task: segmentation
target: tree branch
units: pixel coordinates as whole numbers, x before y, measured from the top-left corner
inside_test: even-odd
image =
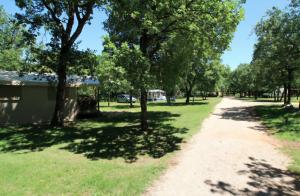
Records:
[[[73,27],[74,21],[74,4],[71,2],[69,2],[69,8],[68,13],[67,13],[69,18],[68,21],[67,25],[66,26],[66,36],[68,36],[68,39],[70,35]]]
[[[45,0],[42,0],[43,5],[44,5],[49,12],[52,18],[57,25],[58,25],[62,32],[65,32],[63,25],[61,21],[56,15],[54,11],[50,6]]]
[[[79,8],[78,4],[75,4],[75,11],[76,17],[78,22],[82,20],[81,16],[80,15]]]
[[[75,31],[71,37],[69,41],[69,45],[72,45],[80,34],[85,24],[90,18],[90,17],[93,12],[93,7],[95,3],[95,0],[91,1],[89,1],[86,5],[86,13],[82,16],[81,20],[78,21],[78,25]]]

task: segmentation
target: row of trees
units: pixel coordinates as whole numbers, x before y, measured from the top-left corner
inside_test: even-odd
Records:
[[[16,23],[5,11],[1,5],[0,8],[0,61],[0,69],[11,70],[18,70],[22,67],[23,61],[21,57],[23,53],[27,48],[25,39],[26,35],[26,32],[22,26]]]
[[[299,31],[300,27],[300,1],[292,1],[290,5],[284,10],[282,10],[275,8],[267,12],[267,16],[258,23],[255,30],[258,40],[256,44],[252,62],[249,64],[241,64],[232,74],[231,89],[242,94],[252,94],[256,96],[262,93],[268,93],[272,94],[276,101],[283,99],[284,104],[291,104],[291,97],[293,92],[298,93],[300,85],[300,35]],[[282,94],[281,89],[284,89]]]
[[[51,124],[55,126],[62,126],[66,83],[66,75],[72,73],[83,75],[99,75],[103,89],[109,94],[116,91],[121,87],[132,94],[140,94],[141,116],[141,129],[146,132],[148,128],[147,113],[147,89],[159,86],[167,92],[167,97],[171,97],[179,89],[185,92],[187,105],[190,101],[190,98],[195,90],[206,92],[220,90],[225,91],[229,85],[226,79],[229,75],[229,69],[220,63],[220,57],[223,51],[227,49],[236,28],[243,15],[241,5],[243,1],[233,0],[220,1],[216,0],[179,0],[175,1],[167,0],[149,0],[145,1],[135,0],[130,1],[116,0],[103,1],[99,0],[76,0],[72,1],[64,0],[60,1],[48,0],[15,0],[16,4],[23,12],[17,14],[13,19],[2,13],[1,22],[1,35],[6,37],[5,32],[15,39],[12,45],[6,43],[9,39],[0,37],[1,47],[10,46],[6,49],[19,52],[13,60],[18,60],[18,67],[3,62],[1,69],[14,70],[21,70],[54,71],[58,76],[57,94],[55,110]],[[91,51],[79,51],[78,46],[78,38],[85,26],[91,22],[94,10],[105,9],[108,16],[104,26],[109,35],[105,39],[103,53],[98,57]],[[41,31],[52,37],[47,43],[37,44],[36,38],[39,38]],[[5,50],[1,48],[1,55],[5,55]]]
[[[127,75],[126,77],[129,82],[132,89],[139,91],[141,108],[141,128],[144,132],[148,129],[147,116],[147,90],[153,85],[161,86],[167,93],[168,97],[172,96],[179,84],[182,84],[187,98],[186,103],[188,103],[193,90],[198,84],[198,88],[204,91],[212,90],[219,83],[221,76],[221,70],[226,69],[220,63],[220,56],[225,49],[227,49],[237,25],[242,17],[240,2],[236,1],[197,0],[159,1],[109,1],[108,18],[105,24],[105,28],[109,34],[109,40],[106,41],[105,52],[114,60],[116,66],[123,67]]]

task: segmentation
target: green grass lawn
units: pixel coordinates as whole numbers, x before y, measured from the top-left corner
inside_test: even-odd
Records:
[[[181,144],[199,130],[201,123],[212,111],[214,107],[221,99],[217,98],[212,98],[207,101],[197,100],[193,105],[185,106],[183,100],[177,100],[177,102],[168,107],[165,103],[149,103],[149,124],[150,130],[147,134],[139,131],[139,107],[129,108],[127,104],[119,104],[113,103],[111,107],[105,107],[101,102],[102,115],[96,118],[81,120],[74,124],[64,128],[51,129],[46,127],[0,127],[0,195],[110,195],[140,195],[152,181],[159,176],[167,166],[170,159],[176,150],[180,149]]]
[[[274,102],[274,100],[274,98],[264,98],[258,97],[255,101],[255,98],[253,97],[245,97],[241,98],[237,96],[236,97],[237,99],[249,101],[260,102]],[[294,106],[298,107],[299,102],[300,100],[298,99],[296,98],[298,97],[291,97],[291,102]],[[280,102],[283,103],[283,100]],[[275,102],[276,103],[281,103],[279,102]]]
[[[290,170],[300,174],[300,147],[299,149],[300,143],[300,111],[297,109],[286,109],[279,106],[271,105],[273,106],[257,106],[256,109],[257,113],[261,118],[264,124],[269,127],[273,134],[280,139],[290,141],[296,144],[283,150],[291,156],[294,162],[290,167]]]

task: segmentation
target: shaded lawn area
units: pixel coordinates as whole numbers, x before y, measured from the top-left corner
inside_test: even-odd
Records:
[[[91,119],[83,119],[68,127],[51,129],[46,127],[31,126],[15,127],[0,127],[0,195],[59,195],[63,194],[78,195],[134,195],[142,193],[145,189],[162,171],[168,165],[170,158],[185,140],[198,131],[202,121],[206,118],[221,99],[217,98],[212,98],[207,101],[196,101],[194,105],[186,106],[181,99],[169,106],[162,102],[149,104],[150,131],[146,133],[139,131],[139,107],[130,109],[127,104],[119,104],[113,103],[112,107],[101,107],[103,111],[99,117]]]
[[[237,99],[242,100],[248,101],[259,102],[274,102],[274,103],[283,104],[283,100],[281,101],[277,101],[275,102],[274,99],[275,98],[264,98],[258,97],[255,101],[255,98],[253,97],[244,97],[242,98],[236,97]],[[300,102],[299,98],[298,100],[297,97],[291,97],[291,104],[295,106],[293,107],[298,107],[299,105],[299,100]]]
[[[291,109],[283,108],[280,106],[270,105],[272,106],[258,106],[255,108],[257,113],[261,118],[263,122],[266,126],[272,130],[272,134],[283,140],[291,141],[293,145],[289,145],[284,151],[289,154],[292,158],[294,162],[289,169],[294,172],[300,173],[300,111],[297,109]]]

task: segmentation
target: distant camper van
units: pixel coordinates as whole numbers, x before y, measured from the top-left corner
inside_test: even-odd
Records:
[[[147,94],[147,97],[148,101],[165,101],[166,99],[166,95],[165,91],[159,89],[155,89],[153,90],[149,90]]]

